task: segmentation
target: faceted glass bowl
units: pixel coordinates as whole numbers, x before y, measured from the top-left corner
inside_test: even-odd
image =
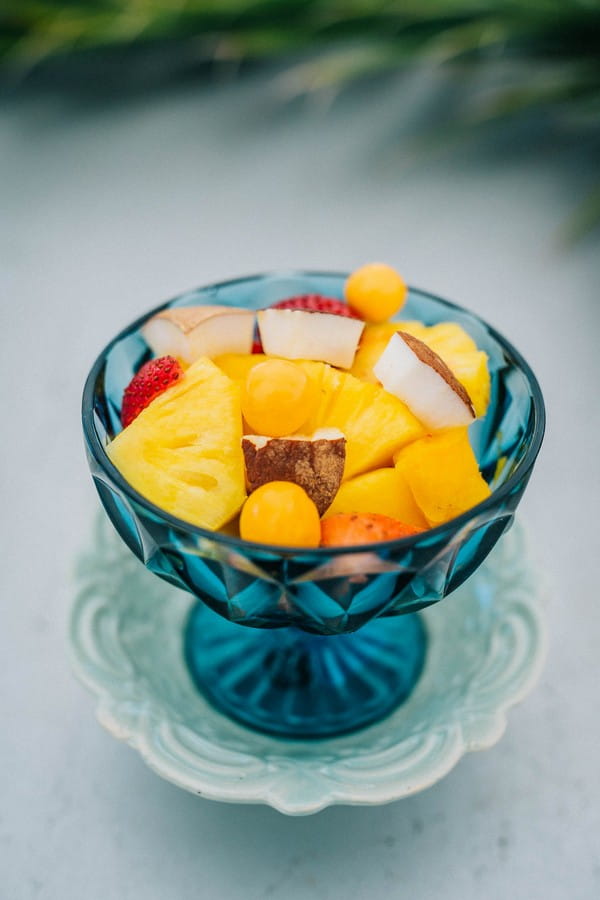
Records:
[[[254,544],[226,534],[207,531],[171,516],[137,493],[111,463],[104,448],[121,427],[119,414],[123,389],[150,354],[139,330],[155,308],[116,336],[100,355],[90,371],[83,393],[83,426],[90,469],[103,506],[125,543],[146,567],[170,583],[192,592],[198,599],[181,643],[194,681],[216,706],[251,726],[286,736],[316,737],[349,731],[380,718],[407,696],[420,675],[426,652],[426,634],[416,612],[450,594],[477,568],[509,525],[528,481],[543,438],[545,418],[542,395],[532,371],[517,351],[497,332],[472,313],[425,292],[412,289],[398,319],[417,319],[428,325],[447,320],[459,323],[488,354],[492,381],[491,402],[486,417],[470,426],[471,443],[493,494],[482,503],[444,525],[409,538],[349,548],[303,550]],[[346,276],[338,273],[288,272],[254,276],[207,286],[184,294],[159,307],[218,304],[260,309],[293,294],[316,293],[341,297]]]

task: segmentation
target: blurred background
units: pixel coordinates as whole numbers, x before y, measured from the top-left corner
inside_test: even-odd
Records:
[[[597,582],[600,420],[598,409],[600,178],[600,3],[595,0],[429,0],[397,2],[314,0],[72,0],[3,0],[0,7],[0,384],[6,419],[2,445],[3,639],[0,709],[6,722],[0,750],[0,866],[7,898],[196,897],[199,883],[214,898],[462,897],[593,898],[600,895],[600,816]],[[93,720],[92,703],[69,674],[65,639],[75,557],[89,543],[96,501],[84,461],[78,409],[82,384],[93,359],[113,334],[146,309],[183,290],[213,280],[275,268],[300,267],[348,270],[377,258],[395,265],[408,281],[472,308],[510,338],[529,360],[541,381],[550,414],[547,438],[522,507],[535,555],[547,578],[551,650],[541,685],[510,718],[507,735],[494,750],[466,758],[443,782],[423,794],[381,809],[332,809],[307,820],[286,820],[269,809],[226,807],[196,799],[157,779],[127,747],[116,744]]]

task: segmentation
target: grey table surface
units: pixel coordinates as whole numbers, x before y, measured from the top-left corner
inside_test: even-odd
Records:
[[[583,189],[587,161],[574,151],[552,146],[462,150],[431,157],[414,156],[407,126],[420,91],[403,94],[396,85],[347,97],[327,107],[313,103],[279,110],[264,75],[254,74],[241,82],[185,84],[171,90],[95,101],[53,92],[18,92],[6,98],[0,114],[0,214],[2,451],[2,615],[0,671],[0,896],[9,900],[95,898],[314,898],[466,897],[588,900],[600,896],[600,719],[598,706],[599,566],[598,244],[589,238],[570,250],[559,244],[559,229]],[[66,635],[74,559],[87,542],[97,501],[86,470],[79,424],[80,389],[91,360],[113,333],[149,307],[185,288],[223,277],[282,267],[350,268],[378,257],[397,265],[411,282],[470,306],[513,339],[538,372],[550,410],[547,438],[522,509],[532,535],[534,553],[553,586],[547,608],[552,646],[539,687],[511,714],[506,736],[491,751],[467,756],[443,781],[420,795],[380,808],[331,808],[314,817],[293,820],[264,807],[220,805],[186,794],[152,774],[132,750],[114,741],[94,720],[92,698],[74,681],[67,662]]]

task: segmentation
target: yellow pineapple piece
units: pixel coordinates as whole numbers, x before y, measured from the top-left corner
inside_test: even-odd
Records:
[[[372,371],[375,364],[383,352],[390,338],[396,331],[401,330],[411,334],[425,343],[441,357],[468,392],[471,399],[477,416],[483,416],[489,403],[490,393],[490,379],[485,352],[478,350],[474,341],[459,324],[451,322],[439,323],[433,326],[426,326],[419,322],[408,321],[366,326],[352,367],[349,371],[357,377],[372,383],[378,383]]]
[[[457,379],[466,388],[471,400],[477,417],[485,416],[490,400],[491,381],[487,363],[488,357],[484,351],[475,350],[467,353],[461,353],[439,352],[439,355],[449,367]]]
[[[239,383],[243,382],[251,369],[258,364],[272,358],[264,354],[237,354],[231,353],[216,357],[213,361],[228,377]]]
[[[402,401],[387,392],[378,385],[365,383],[349,374],[325,363],[309,361],[295,361],[315,383],[318,402],[312,414],[302,426],[301,433],[310,435],[319,428],[337,428],[344,434],[347,440],[344,479],[390,463],[396,450],[423,435],[426,431]],[[251,368],[266,358],[262,355],[240,356],[229,354],[218,358],[216,362],[227,375],[241,382]]]
[[[413,526],[427,528],[428,524],[415,501],[405,476],[400,468],[379,468],[343,482],[324,518],[339,513],[377,513],[391,517]]]
[[[110,459],[128,482],[141,494],[166,512],[195,525],[214,530],[219,528],[235,516],[245,500],[245,475],[241,441],[242,435],[239,387],[208,359],[201,357],[188,368],[181,379],[154,400],[106,448]]]
[[[420,340],[425,341],[433,326],[427,326],[422,322],[415,320],[408,320],[406,321],[402,321],[390,323],[390,324],[394,325],[394,331],[404,331],[409,333]]]
[[[442,322],[432,326],[425,326],[420,323],[407,322],[402,325],[403,330],[426,342],[436,352],[444,351],[455,353],[474,351],[477,347],[471,336],[459,325],[453,322]]]
[[[480,473],[477,461],[470,445],[466,426],[447,430],[419,439],[395,454],[395,466],[405,477],[415,501],[431,527],[435,527],[459,515],[490,496],[491,490]]]
[[[353,364],[349,371],[353,376],[369,383],[377,384],[378,382],[373,372],[374,367],[390,339],[398,329],[397,323],[385,323],[381,324],[367,324],[363,332],[358,349],[355,356]]]
[[[403,402],[387,392],[381,386],[365,383],[351,375],[323,363],[301,361],[300,365],[317,384],[321,400],[313,414],[302,427],[303,432],[310,434],[320,428],[337,428],[346,436],[346,459],[344,471],[344,480],[364,472],[390,463],[395,451],[424,434],[424,428]]]

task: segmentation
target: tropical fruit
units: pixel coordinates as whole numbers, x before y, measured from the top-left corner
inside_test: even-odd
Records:
[[[376,513],[396,519],[413,526],[426,528],[428,523],[416,503],[402,469],[389,467],[376,469],[348,480],[341,485],[331,505],[327,511],[326,517],[341,513]]]
[[[287,297],[260,311],[220,306],[175,307],[162,310],[143,325],[140,332],[155,357],[140,367],[124,391],[121,413],[122,430],[107,448],[108,456],[133,488],[164,511],[194,525],[259,542],[306,547],[348,545],[417,533],[461,514],[491,494],[470,446],[467,425],[486,412],[491,394],[487,358],[460,324],[446,321],[430,327],[419,321],[390,322],[403,308],[409,292],[404,279],[388,265],[373,262],[354,271],[344,284],[344,299],[314,293]]]
[[[402,329],[422,339],[422,335],[415,333],[417,327],[420,323],[412,323],[387,322],[382,324],[367,324],[363,332],[358,350],[352,366],[349,371],[357,378],[372,383],[378,383],[373,371],[374,366],[384,351],[390,339],[398,330]],[[426,330],[425,326],[421,326],[424,332]],[[411,329],[415,325],[415,332]]]
[[[408,321],[366,326],[353,365],[349,371],[358,378],[374,383],[378,382],[372,370],[384,351],[392,335],[398,331],[407,332],[425,343],[440,356],[469,394],[477,416],[483,416],[489,403],[490,393],[490,378],[487,363],[487,354],[477,349],[475,342],[459,324],[451,322],[446,322],[431,326],[426,326],[419,322]]]
[[[399,273],[390,266],[383,263],[370,263],[354,271],[346,281],[344,291],[348,305],[364,319],[375,323],[385,321],[398,312],[405,302],[408,292],[408,287]]]
[[[192,524],[214,530],[219,528],[236,515],[246,497],[243,453],[241,447],[242,423],[238,385],[209,360],[203,357],[192,364],[178,381],[150,403],[108,446],[107,453],[124,478],[142,495],[165,511]]]
[[[420,334],[415,327],[404,329],[419,338],[438,354],[465,388],[470,396],[476,415],[481,417],[485,414],[490,398],[490,377],[487,363],[488,358],[486,353],[478,349],[473,339],[459,324],[451,322],[444,322],[425,328],[425,334]]]
[[[344,480],[361,473],[390,463],[394,452],[425,433],[423,426],[399,399],[391,395],[378,385],[365,383],[347,373],[320,362],[296,361],[297,365],[311,378],[316,388],[318,402],[312,413],[302,426],[302,433],[309,435],[322,428],[337,429],[346,437],[346,458]],[[227,355],[219,358],[215,361],[227,375],[240,381],[246,377],[250,369],[266,359],[261,354],[246,357]]]
[[[326,362],[346,369],[352,365],[364,324],[360,319],[350,316],[297,309],[284,309],[270,308],[257,312],[257,322],[262,346],[267,354],[293,360],[304,359]]]
[[[259,364],[274,358],[262,353],[254,353],[249,355],[245,354],[224,354],[215,358],[214,362],[221,370],[226,375],[233,380],[241,384],[246,378],[251,370]],[[297,365],[292,362],[291,365]]]
[[[466,426],[426,436],[399,451],[395,456],[395,465],[405,478],[415,501],[430,526],[434,527],[449,521],[487,498],[492,492],[480,473],[477,461],[470,445]]]
[[[299,429],[309,416],[317,401],[316,392],[312,381],[306,373],[292,362],[284,359],[268,359],[250,369],[242,384],[241,402],[244,419],[256,433],[272,437],[280,437],[290,434]]]
[[[299,485],[286,481],[271,481],[262,485],[253,492],[244,504],[240,518],[240,535],[245,540],[277,545],[313,548],[319,546],[321,535],[321,525],[318,510],[314,503]]]
[[[151,317],[142,328],[142,335],[156,356],[173,355],[188,364],[203,356],[210,358],[228,352],[249,353],[252,347],[255,317],[252,311],[242,308],[214,305],[201,305],[186,307],[169,307]]]
[[[345,435],[347,443],[344,480],[390,462],[395,451],[425,433],[423,427],[402,401],[387,392],[379,386],[362,382],[351,375],[321,363],[301,362],[302,367],[317,382],[322,401],[304,426],[309,434],[320,428],[337,428]]]
[[[374,368],[374,373],[384,388],[390,393],[402,400],[430,432],[471,424],[476,417],[469,394],[443,360],[428,345],[407,332],[400,331],[392,336]]]
[[[250,493],[269,481],[285,481],[295,483],[303,489],[314,503],[321,515],[329,508],[339,488],[344,472],[346,438],[336,429],[321,429],[311,436],[294,435],[280,438],[272,438],[261,435],[246,435],[242,441],[242,449],[245,457],[247,486]]]
[[[411,536],[418,533],[422,530],[390,517],[375,513],[340,513],[321,521],[321,543],[323,547],[349,546],[382,541],[394,540]]]

